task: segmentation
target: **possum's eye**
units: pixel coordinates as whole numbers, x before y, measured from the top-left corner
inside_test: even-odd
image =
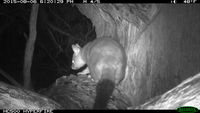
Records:
[[[73,59],[72,61],[73,65],[75,61]]]

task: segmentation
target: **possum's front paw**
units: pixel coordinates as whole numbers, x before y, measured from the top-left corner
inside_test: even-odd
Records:
[[[92,80],[94,83],[94,79],[90,76],[92,75],[88,75],[88,78]]]
[[[87,75],[87,78],[93,81],[94,83],[94,80],[90,74],[91,73],[80,72],[76,74],[81,75]]]
[[[93,82],[95,82],[95,81],[90,74],[87,74],[87,78],[89,79]]]

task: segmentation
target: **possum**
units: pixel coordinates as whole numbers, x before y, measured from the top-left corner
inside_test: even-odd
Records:
[[[93,106],[93,109],[107,109],[107,105],[110,98],[111,97],[114,90],[115,86],[120,84],[121,82],[125,77],[125,72],[127,60],[126,54],[124,49],[120,44],[120,43],[113,39],[109,37],[101,37],[103,38],[98,38],[88,43],[82,48],[77,44],[71,46],[74,52],[72,60],[72,69],[75,70],[79,69],[85,65],[86,64],[87,64],[87,68],[81,72],[77,73],[80,74],[90,74],[93,81],[94,80],[97,84],[96,89],[96,93],[95,102]]]

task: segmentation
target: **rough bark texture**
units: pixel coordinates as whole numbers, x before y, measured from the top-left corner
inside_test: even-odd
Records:
[[[77,5],[80,11],[90,19],[93,23],[96,29],[97,37],[106,36],[113,36],[116,38],[118,38],[125,49],[128,57],[128,67],[126,71],[126,77],[119,89],[127,95],[131,101],[133,106],[141,105],[149,99],[162,94],[179,84],[184,80],[200,72],[200,50],[199,52],[200,44],[200,37],[199,39],[200,31],[200,16],[199,11],[200,9],[199,4],[191,5],[177,5],[171,4],[157,5],[147,4],[142,5],[138,4],[129,5],[125,4],[122,5],[118,4],[102,4],[98,5]]]
[[[24,59],[24,67],[23,71],[24,81],[24,86],[26,89],[30,89],[31,87],[31,71],[32,61],[34,49],[36,37],[37,31],[36,29],[37,21],[38,12],[39,4],[33,4],[31,13],[30,18],[29,26],[30,24],[29,33],[30,33],[29,36],[28,41],[27,39],[26,45]]]
[[[131,108],[131,107],[128,109],[176,109],[182,106],[192,106],[197,108],[200,109],[200,74],[198,74],[194,76],[189,78],[174,88],[161,95],[154,98],[142,105],[134,108],[135,107]]]
[[[46,95],[50,98],[54,100],[64,107],[64,109],[93,109],[94,101],[95,103],[96,91],[96,84],[86,75],[74,76],[76,75],[72,75],[68,76],[64,76],[56,80],[56,82],[48,89],[41,91],[42,94]],[[125,109],[128,108],[126,107],[131,105],[129,100],[127,96],[121,92],[120,93],[119,89],[115,88],[113,95],[109,101],[109,103],[107,107],[109,109]]]
[[[2,82],[0,82],[0,109],[34,109],[49,110],[58,109],[62,109],[62,107],[54,101],[43,96],[27,90],[22,89],[6,84]]]

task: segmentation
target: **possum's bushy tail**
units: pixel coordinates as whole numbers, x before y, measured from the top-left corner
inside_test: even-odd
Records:
[[[102,74],[101,79],[98,83],[96,87],[96,96],[95,103],[93,107],[93,109],[106,109],[107,107],[107,106],[109,99],[111,96],[114,90],[115,86],[115,69],[107,68],[109,69],[103,69],[103,70]]]

